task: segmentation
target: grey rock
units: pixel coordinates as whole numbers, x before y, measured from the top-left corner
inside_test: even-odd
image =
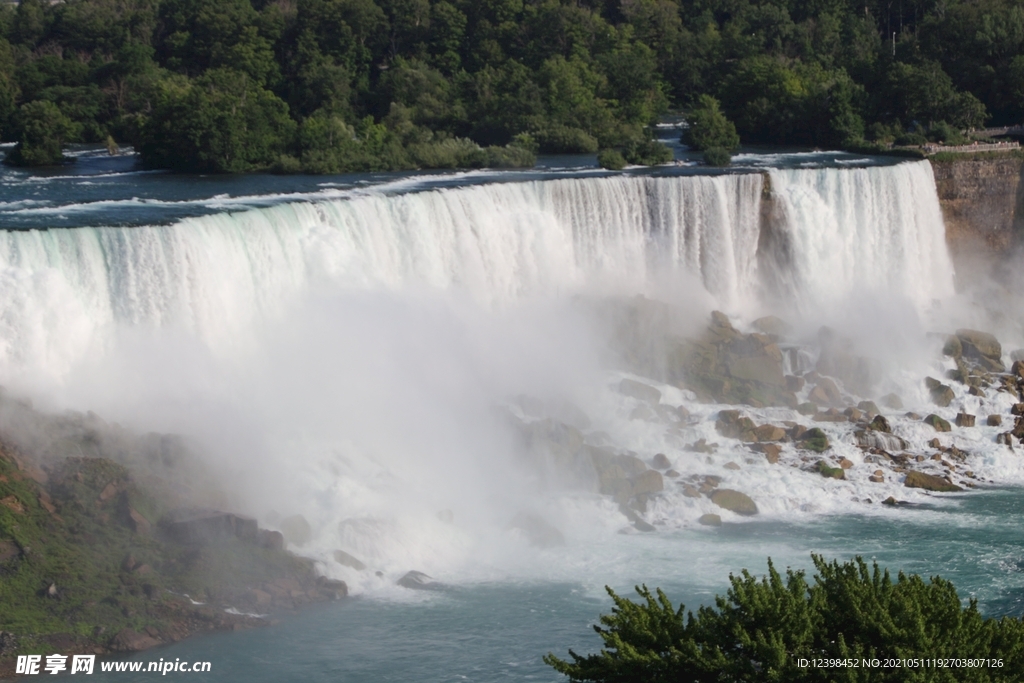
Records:
[[[335,561],[342,565],[361,571],[365,570],[367,568],[365,564],[353,555],[341,550],[335,550],[333,554]]]
[[[401,577],[396,583],[398,585],[411,590],[418,590],[429,591],[442,590],[445,585],[436,581],[426,574],[415,570],[411,570]]]

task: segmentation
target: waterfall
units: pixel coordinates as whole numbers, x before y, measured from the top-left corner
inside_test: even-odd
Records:
[[[345,200],[300,203],[187,219],[170,226],[12,231],[0,233],[0,382],[17,367],[42,367],[57,375],[100,346],[113,328],[178,329],[212,344],[243,331],[255,320],[272,320],[293,297],[315,288],[384,289],[420,288],[459,289],[488,305],[530,296],[570,295],[594,285],[616,294],[635,294],[662,273],[689,273],[723,308],[756,298],[767,285],[794,299],[821,302],[862,286],[900,293],[920,303],[952,293],[952,276],[936,194],[927,162],[867,169],[770,171],[771,187],[778,215],[769,240],[762,235],[762,175],[585,178],[493,184],[392,195],[367,195]]]
[[[954,294],[953,269],[945,241],[945,231],[930,164],[924,161],[887,167],[858,169],[770,170],[770,181],[777,207],[770,238],[770,270],[778,294],[802,305],[828,305],[851,293],[903,296],[920,308]]]

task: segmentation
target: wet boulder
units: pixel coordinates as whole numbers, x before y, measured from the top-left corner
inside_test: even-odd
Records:
[[[883,415],[877,414],[872,420],[869,425],[870,429],[878,432],[891,433],[891,427],[889,422]]]
[[[835,407],[842,405],[843,401],[842,395],[836,383],[831,378],[819,376],[816,381],[816,388],[820,388],[826,396],[830,404]]]
[[[749,516],[756,515],[758,511],[757,505],[748,495],[736,490],[728,489],[716,489],[710,495],[711,501],[716,505],[730,511],[743,516]]]
[[[942,492],[949,492],[962,491],[962,488],[940,477],[913,470],[908,472],[904,483],[905,487],[912,488],[918,488],[931,491]]]
[[[797,442],[798,447],[818,452],[822,452],[830,448],[830,443],[825,433],[819,428],[813,428],[805,431],[801,434]]]
[[[786,431],[781,427],[770,424],[765,424],[755,428],[755,437],[758,442],[775,442],[782,441],[786,436]]]
[[[716,430],[724,436],[749,442],[756,441],[756,425],[749,417],[741,416],[739,411],[735,410],[724,410],[719,412],[718,418],[716,421]]]
[[[335,561],[344,566],[352,568],[358,571],[362,571],[367,568],[365,564],[353,555],[341,550],[335,550],[333,554]]]
[[[411,590],[430,591],[442,590],[444,585],[423,572],[412,570],[401,577],[395,584]]]
[[[769,315],[757,319],[752,322],[751,326],[761,332],[779,338],[784,336],[790,331],[790,325],[780,318],[773,315]]]
[[[646,471],[630,479],[632,496],[649,495],[663,491],[664,487],[664,482],[662,474],[655,470],[646,470]]]
[[[620,382],[618,386],[619,393],[655,405],[659,404],[663,393],[658,389],[647,384],[627,378],[623,378]]]
[[[964,357],[977,361],[996,361],[1002,370],[1002,348],[995,336],[985,332],[969,329],[960,329],[955,333],[961,343]]]
[[[880,413],[881,412],[875,402],[870,400],[863,400],[858,403],[858,408],[868,415],[869,418]]]
[[[699,524],[706,526],[722,526],[722,521],[721,516],[713,513],[705,513],[697,520]]]
[[[959,427],[974,427],[976,420],[976,416],[971,414],[963,413],[958,413],[956,417],[956,425]]]
[[[843,480],[845,477],[844,469],[840,467],[833,467],[823,460],[819,460],[815,466],[815,470],[824,477]]]
[[[622,500],[627,500],[634,495],[633,488],[633,478],[648,471],[647,466],[638,457],[627,455],[621,455],[607,449],[588,445],[584,450],[589,458],[597,478],[598,492],[606,495],[610,495]]]
[[[937,432],[948,432],[952,430],[949,422],[939,416],[934,414],[931,414],[925,417],[923,421],[933,427]]]
[[[946,407],[955,399],[955,394],[949,386],[932,377],[926,377],[924,381],[926,386],[929,391],[931,399],[935,404],[941,407]]]
[[[797,412],[803,415],[809,415],[807,416],[815,415],[818,411],[818,406],[813,402],[810,401],[799,404],[796,408]]]
[[[947,356],[958,359],[963,355],[963,347],[959,337],[952,335],[948,335],[945,340],[942,352],[945,356]]]
[[[658,453],[651,459],[651,465],[654,469],[661,470],[666,470],[671,468],[671,463],[667,456],[663,453]]]

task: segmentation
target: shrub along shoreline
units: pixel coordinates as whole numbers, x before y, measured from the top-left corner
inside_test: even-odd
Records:
[[[784,578],[769,560],[769,574],[759,581],[745,569],[740,576],[730,575],[730,589],[711,606],[700,607],[695,615],[675,607],[660,589],[653,593],[645,586],[636,589],[641,601],[633,602],[607,589],[615,607],[594,628],[605,644],[599,654],[581,656],[570,650],[568,661],[549,653],[544,661],[575,683],[668,683],[676,681],[784,681],[792,683],[839,680],[880,682],[925,681],[1018,681],[1024,660],[1024,621],[1016,618],[983,618],[972,598],[965,608],[950,581],[899,573],[895,580],[876,563],[869,567],[860,557],[842,564],[812,554],[816,575],[809,583],[803,571],[787,570]]]

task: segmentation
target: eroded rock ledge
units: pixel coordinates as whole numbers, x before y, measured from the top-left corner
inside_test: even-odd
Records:
[[[947,242],[958,265],[980,257],[1006,253],[1017,245],[1024,222],[1024,185],[1021,181],[1024,173],[1024,154],[1018,153],[965,155],[951,160],[931,160],[932,166],[946,227]]]

